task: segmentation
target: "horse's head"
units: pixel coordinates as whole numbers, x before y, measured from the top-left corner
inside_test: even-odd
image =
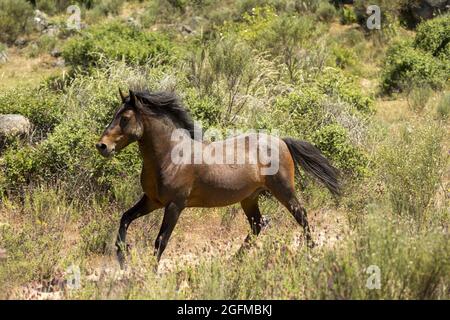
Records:
[[[140,140],[143,134],[143,125],[142,120],[139,114],[139,109],[143,107],[140,102],[136,97],[134,93],[130,90],[129,98],[124,96],[119,88],[120,97],[121,95],[122,104],[115,114],[114,118],[105,130],[96,146],[97,150],[105,157],[109,157],[120,151],[131,143]]]

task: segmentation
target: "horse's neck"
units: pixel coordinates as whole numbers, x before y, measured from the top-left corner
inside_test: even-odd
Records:
[[[144,125],[144,131],[143,136],[139,142],[140,152],[143,157],[145,169],[155,172],[155,174],[159,174],[164,168],[170,160],[171,152],[173,145],[171,138],[173,130],[176,129],[173,125],[161,119],[154,119],[146,122]]]

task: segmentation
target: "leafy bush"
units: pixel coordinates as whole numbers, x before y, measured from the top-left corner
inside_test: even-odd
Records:
[[[450,115],[450,93],[448,92],[443,95],[437,106],[437,113],[441,119],[447,119]]]
[[[316,81],[319,88],[326,94],[332,97],[335,97],[351,105],[358,111],[364,114],[371,114],[374,110],[374,100],[371,96],[364,95],[353,78],[346,76],[339,71],[331,68],[327,68]]]
[[[355,176],[362,176],[366,174],[366,168],[368,161],[368,159],[362,151],[350,142],[347,131],[343,127],[338,124],[331,124],[320,128],[313,134],[312,139],[313,143],[328,157],[333,160],[337,167],[343,170],[348,174],[351,174]]]
[[[450,267],[449,263],[445,260],[448,256],[448,243],[445,239],[445,235],[436,230],[430,230],[419,232],[405,219],[394,218],[379,209],[370,212],[357,229],[355,236],[348,242],[346,247],[334,252],[327,252],[323,263],[328,266],[315,272],[315,283],[319,283],[319,298],[346,299],[362,298],[367,299],[380,299],[381,297],[393,299],[429,299],[442,298],[446,295],[443,290],[448,279],[447,273]],[[369,266],[377,266],[380,271],[380,288],[375,290],[368,290],[366,286],[370,281]]]
[[[17,113],[29,118],[31,122],[38,131],[39,134],[45,134],[49,131],[63,119],[64,115],[64,106],[58,95],[44,87],[36,88],[31,90],[24,87],[18,87],[18,88],[0,92],[0,113],[6,114],[11,113]]]
[[[421,23],[418,27],[414,42],[414,46],[430,53],[434,56],[443,59],[449,63],[450,63],[450,13]]]
[[[202,95],[198,94],[196,90],[189,90],[184,98],[184,103],[189,110],[192,116],[196,121],[200,122],[203,128],[206,129],[217,126],[220,122],[221,110],[219,103],[212,96],[206,95]]]
[[[407,100],[410,108],[415,111],[422,111],[425,107],[427,103],[433,92],[433,91],[429,86],[425,85],[422,85],[424,86],[408,88]]]
[[[345,68],[356,64],[357,58],[354,52],[350,49],[343,46],[335,45],[332,49],[333,56],[335,57],[335,61],[337,66],[341,68]]]
[[[287,134],[303,139],[312,141],[326,156],[333,160],[337,167],[341,169],[348,175],[355,177],[360,177],[366,174],[367,158],[362,149],[353,142],[350,138],[348,129],[343,126],[336,117],[332,115],[326,107],[328,98],[319,88],[310,88],[306,87],[301,89],[301,91],[293,92],[284,98],[278,99],[274,107],[276,112],[282,112],[275,117],[282,119],[282,124],[279,124],[279,129],[283,130]],[[273,122],[273,118],[269,121]],[[289,121],[285,121],[286,117]]]
[[[189,77],[192,83],[202,96],[209,95],[218,105],[222,106],[216,119],[220,119],[221,124],[227,126],[235,122],[247,105],[250,95],[264,88],[267,82],[271,82],[274,72],[272,64],[266,60],[262,54],[256,52],[245,42],[235,37],[228,36],[223,38],[212,41],[208,44],[195,52],[190,61],[190,73]]]
[[[321,23],[317,23],[311,16],[304,15],[304,16],[288,14],[277,14],[274,8],[270,6],[252,8],[251,13],[244,13],[242,17],[242,21],[236,22],[226,22],[220,29],[221,32],[229,37],[236,37],[242,39],[252,47],[260,51],[269,51],[273,57],[280,57],[288,72],[289,80],[296,82],[301,78],[301,74],[307,63],[311,63],[318,54],[316,54],[317,44],[311,41],[320,35],[324,27]],[[316,64],[312,68],[317,69]]]
[[[340,13],[341,15],[341,22],[344,24],[351,24],[356,23],[358,18],[353,8],[353,7],[348,6],[344,6],[341,11]]]
[[[27,47],[28,51],[28,55],[31,57],[36,57],[44,53],[51,53],[51,52],[56,46],[58,42],[58,40],[56,37],[47,35],[42,35],[42,36],[38,38],[36,42]]]
[[[332,4],[325,0],[326,1],[321,1],[317,8],[316,13],[319,18],[320,19],[327,22],[331,22],[335,17],[337,13],[335,8]]]
[[[140,165],[139,156],[136,148],[127,148],[112,161],[105,161],[96,151],[94,146],[101,132],[93,126],[99,125],[83,121],[70,121],[58,125],[45,141],[33,147],[24,147],[17,149],[11,148],[5,152],[1,166],[4,170],[5,189],[11,191],[19,189],[25,185],[53,181],[64,181],[69,183],[73,194],[81,192],[88,192],[93,188],[105,191],[112,185],[112,180],[121,176],[133,176],[139,171]]]
[[[134,27],[117,22],[114,22],[92,27],[84,32],[79,36],[73,38],[68,41],[63,49],[63,56],[67,63],[75,67],[81,67],[86,68],[101,64],[102,58],[109,60],[123,60],[128,63],[135,64],[139,64],[150,63],[154,65],[164,64],[174,60],[175,53],[168,39],[161,35],[156,33],[141,31]]]
[[[439,89],[443,87],[447,79],[449,69],[444,63],[434,57],[430,53],[414,48],[407,42],[402,42],[394,45],[388,50],[383,70],[382,85],[384,92],[391,93],[396,90],[403,90],[412,84],[417,86],[428,85],[435,89]]]
[[[99,211],[94,211],[86,225],[82,226],[80,232],[81,240],[81,250],[85,253],[92,253],[105,254],[112,251],[112,245],[114,242],[115,233],[117,228],[117,221],[118,217],[114,215],[109,215],[105,217],[103,210]]]
[[[400,137],[392,143],[383,148],[380,154],[378,162],[383,164],[380,168],[380,174],[384,180],[394,212],[403,215],[408,215],[414,218],[419,222],[423,222],[426,216],[426,210],[437,190],[442,173],[444,158],[442,154],[442,149],[443,133],[442,129],[433,125],[426,125],[416,128],[406,128]]]
[[[94,2],[94,6],[92,10],[96,11],[106,16],[110,14],[113,15],[118,15],[121,7],[123,4],[124,0],[102,0],[100,1],[96,1]]]
[[[318,37],[324,25],[318,24],[310,16],[296,16],[284,15],[273,21],[273,25],[265,36],[267,43],[265,47],[271,51],[274,56],[281,56],[283,62],[288,71],[289,79],[293,82],[299,81],[302,77],[301,73],[304,69],[307,73],[311,69],[318,69],[317,63],[312,66],[307,65],[308,61],[314,61],[312,56],[321,56],[313,50],[317,47],[317,43],[312,44],[312,40]],[[308,54],[310,50],[311,55]]]
[[[8,253],[8,263],[4,263],[0,264],[0,283],[14,283],[24,285],[33,280],[38,279],[49,284],[62,259],[63,243],[63,236],[62,232],[71,218],[72,211],[62,195],[55,190],[36,189],[31,192],[25,194],[20,213],[20,219],[26,222],[22,224],[0,225],[0,247],[5,248]]]
[[[31,26],[30,22],[33,14],[32,6],[25,0],[0,0],[0,42],[4,42],[11,43],[19,36],[30,31]]]

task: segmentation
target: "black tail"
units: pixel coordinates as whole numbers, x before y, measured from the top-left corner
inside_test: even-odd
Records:
[[[318,149],[308,142],[297,140],[290,138],[284,138],[283,140],[287,145],[296,165],[300,165],[304,170],[315,177],[327,187],[333,195],[340,195],[340,186],[338,179],[339,174],[337,169],[331,165],[329,161],[322,154],[319,149]]]

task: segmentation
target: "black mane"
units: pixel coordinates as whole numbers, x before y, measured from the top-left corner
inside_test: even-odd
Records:
[[[171,120],[179,125],[183,128],[189,131],[191,138],[194,138],[194,134],[197,129],[188,111],[184,107],[175,93],[171,92],[155,92],[153,93],[147,90],[140,91],[132,91],[138,100],[142,103],[145,108],[144,110],[147,111],[153,115],[157,115],[168,116]],[[125,101],[125,105],[130,104],[130,97],[128,96]]]

